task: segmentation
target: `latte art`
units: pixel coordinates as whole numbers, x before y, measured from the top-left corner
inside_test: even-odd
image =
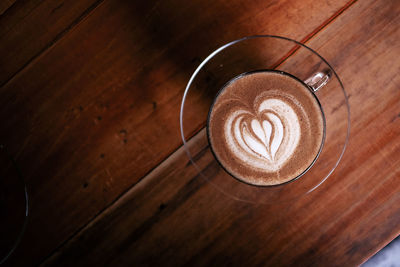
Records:
[[[207,131],[212,151],[225,170],[237,178],[248,183],[258,185],[271,185],[283,183],[295,178],[308,168],[315,159],[321,147],[323,136],[323,120],[322,113],[316,99],[305,85],[291,77],[278,72],[266,71],[247,74],[235,79],[222,89],[210,110]]]
[[[254,114],[248,111],[242,109],[232,112],[229,116],[224,128],[224,134],[229,150],[243,161],[255,168],[265,170],[276,171],[286,162],[296,149],[300,138],[300,127],[297,115],[291,107],[280,99],[265,99],[259,106]]]

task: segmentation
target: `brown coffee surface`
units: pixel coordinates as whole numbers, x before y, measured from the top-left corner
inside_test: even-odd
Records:
[[[313,163],[322,147],[324,135],[324,121],[323,114],[317,99],[305,84],[293,77],[282,72],[272,71],[258,71],[241,75],[231,81],[221,89],[210,109],[207,127],[207,132],[211,148],[216,158],[226,171],[236,178],[244,182],[255,185],[275,185],[284,183],[296,178],[307,170]]]

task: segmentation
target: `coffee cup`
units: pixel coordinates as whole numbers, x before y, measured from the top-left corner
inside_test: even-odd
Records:
[[[224,170],[239,180],[252,185],[265,186],[284,184],[299,178],[309,170],[317,159],[324,144],[325,132],[325,120],[324,113],[318,100],[314,93],[329,82],[330,71],[316,73],[304,81],[286,72],[273,70],[258,70],[241,74],[229,81],[217,94],[211,106],[207,122],[207,136],[214,156]]]

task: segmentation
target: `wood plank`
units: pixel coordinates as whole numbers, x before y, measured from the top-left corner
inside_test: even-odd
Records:
[[[3,129],[15,129],[15,131],[1,131],[0,137],[16,157],[26,177],[32,201],[32,217],[23,241],[10,262],[21,265],[27,262],[36,264],[53,251],[181,145],[178,127],[178,112],[183,88],[193,70],[208,53],[223,43],[242,36],[257,33],[277,33],[299,39],[307,36],[342,8],[347,1],[329,1],[316,4],[310,0],[296,2],[288,1],[274,1],[267,4],[262,1],[233,3],[196,1],[184,4],[178,1],[138,2],[114,0],[104,2],[82,22],[15,77],[0,90],[2,95],[0,116]],[[193,113],[199,123],[190,130],[194,133],[204,121]]]
[[[0,72],[0,86],[2,86],[24,67],[63,36],[97,6],[102,1],[96,0],[86,0],[80,1],[64,0],[66,1],[50,0],[43,1],[37,0],[31,1],[2,1],[2,6],[7,4],[7,9],[0,7]],[[1,12],[2,8],[5,11]]]
[[[249,204],[231,199],[203,180],[188,161],[185,151],[181,148],[81,231],[69,242],[48,260],[44,265],[68,266],[73,264],[86,265],[103,264],[115,266],[126,265],[224,265],[241,265],[352,266],[360,264],[400,233],[400,205],[400,141],[400,97],[398,73],[400,69],[398,37],[400,33],[398,28],[400,7],[397,1],[369,1],[357,2],[329,26],[310,40],[309,45],[322,53],[332,64],[341,77],[349,93],[352,110],[352,129],[350,143],[340,166],[328,180],[317,190],[293,203],[270,206]],[[200,165],[216,179],[223,174],[213,160],[202,131],[188,143],[198,154]]]
[[[16,1],[17,0],[3,0],[0,4],[0,16],[6,12]]]

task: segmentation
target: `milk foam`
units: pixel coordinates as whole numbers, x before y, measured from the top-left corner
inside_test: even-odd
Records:
[[[293,154],[299,142],[301,135],[300,124],[297,114],[289,104],[280,99],[271,98],[267,98],[257,102],[261,103],[253,110],[246,110],[239,107],[229,114],[224,126],[224,136],[228,149],[244,163],[247,167],[269,172],[278,171]]]

